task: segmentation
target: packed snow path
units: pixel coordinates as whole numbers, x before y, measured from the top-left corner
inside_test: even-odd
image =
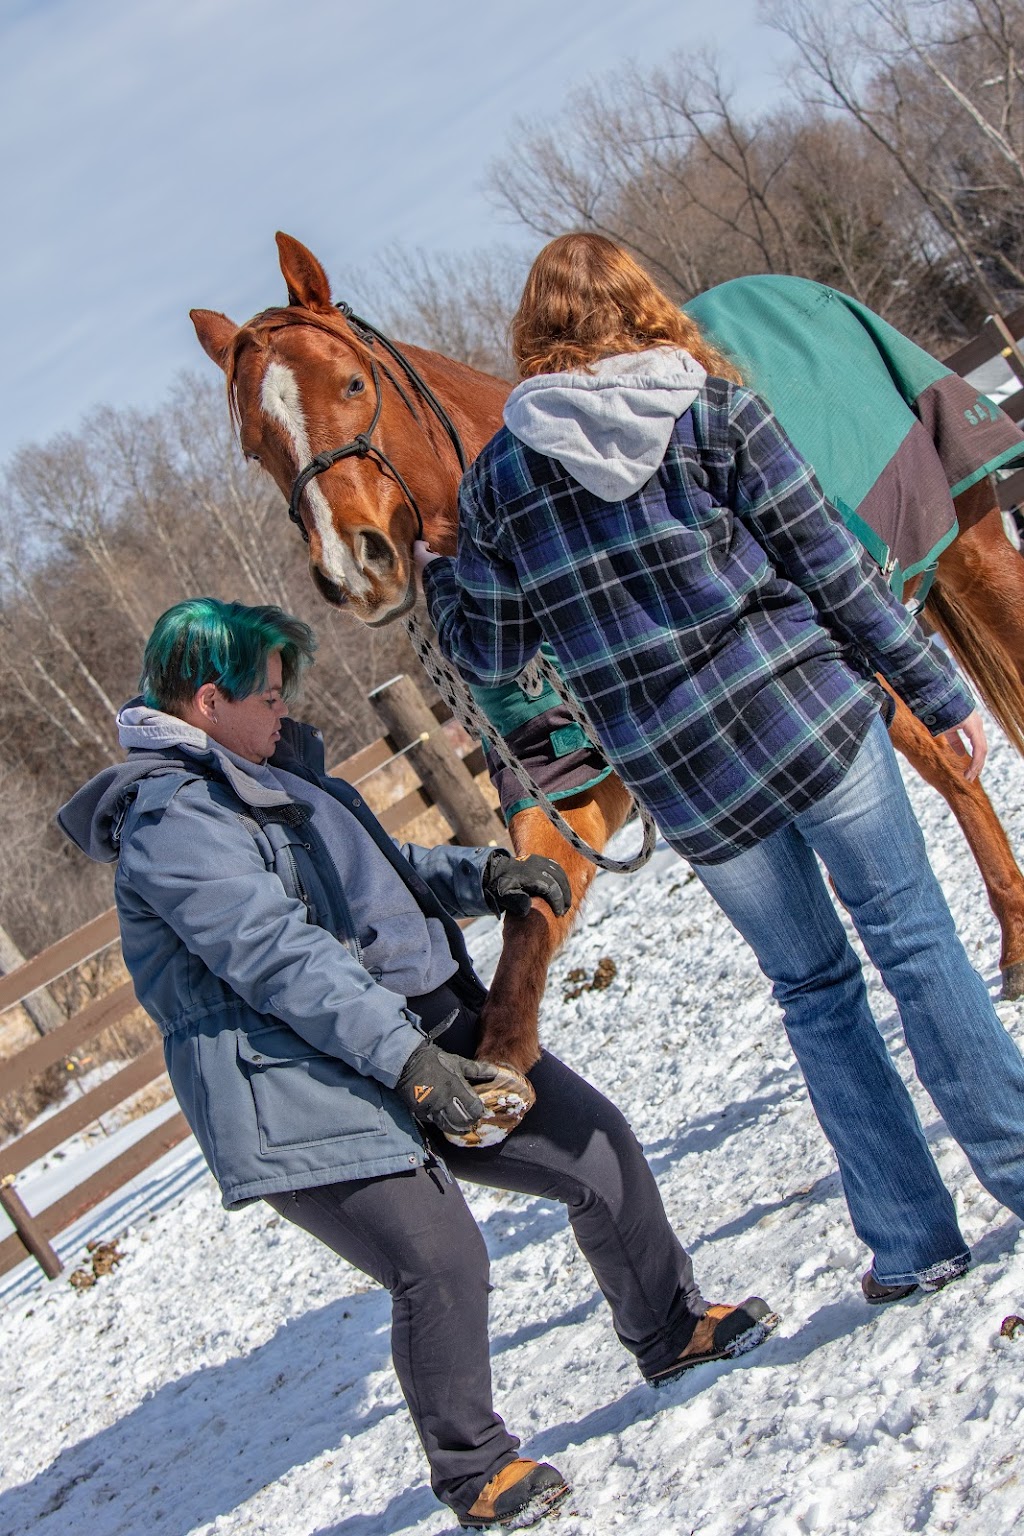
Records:
[[[762,1350],[731,1364],[702,1367],[657,1393],[645,1386],[616,1340],[590,1273],[569,1239],[560,1208],[518,1197],[471,1193],[493,1259],[492,1338],[496,1402],[529,1455],[555,1460],[573,1481],[573,1497],[543,1529],[559,1536],[712,1536],[924,1532],[995,1536],[1024,1528],[1024,1336],[1001,1337],[1003,1318],[1024,1311],[1024,1254],[1019,1223],[982,1191],[921,1094],[921,1116],[975,1252],[972,1274],[941,1294],[871,1311],[857,1284],[868,1257],[850,1231],[832,1157],[817,1128],[762,977],[686,868],[663,848],[639,877],[599,877],[582,927],[554,968],[542,1019],[545,1042],[617,1099],[638,1129],[708,1298],[735,1301],[757,1291],[783,1312],[782,1329]],[[440,1536],[455,1524],[430,1494],[424,1462],[389,1364],[387,1296],[260,1204],[234,1216],[221,1210],[209,1176],[168,1178],[159,1187],[178,1192],[122,1238],[123,1263],[80,1295],[63,1279],[14,1291],[0,1310],[0,1534],[43,1536]],[[943,803],[915,779],[910,787],[967,948],[997,990],[998,937],[973,862]],[[984,779],[1016,847],[1024,850],[1024,768],[998,738]],[[571,970],[590,978],[605,956],[615,963],[611,985],[569,998]],[[487,922],[470,931],[481,970],[493,968],[499,933]],[[873,1000],[891,1038],[897,1034],[892,1005],[876,983]],[[1004,1021],[1024,1041],[1024,1005],[999,1004]],[[184,1172],[197,1153],[190,1143],[177,1156]]]

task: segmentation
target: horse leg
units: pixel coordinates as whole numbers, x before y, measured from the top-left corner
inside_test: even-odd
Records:
[[[572,893],[571,905],[565,916],[557,919],[545,901],[534,901],[526,917],[505,916],[502,952],[481,1018],[481,1035],[477,1053],[479,1058],[508,1063],[524,1073],[538,1060],[540,1054],[538,1020],[549,964],[575,925],[583,900],[596,871],[595,866],[578,853],[561,835],[538,807],[518,811],[509,825],[514,849],[519,856],[535,852],[555,859],[566,870]],[[600,851],[611,835],[623,824],[632,801],[620,780],[612,774],[588,791],[557,803],[562,816],[590,847]]]
[[[960,761],[944,741],[932,737],[900,700],[889,732],[894,745],[926,781],[943,796],[959,823],[979,867],[991,907],[1000,927],[1003,942],[1000,960],[1004,999],[1024,996],[1024,877],[1016,864],[1007,836],[981,783],[965,781]]]
[[[956,499],[957,512],[963,531],[940,557],[934,586],[925,605],[925,616],[938,629],[966,674],[971,678],[1003,730],[1018,749],[1024,753],[1024,560],[1006,537],[990,481],[985,480]]]
[[[937,575],[941,587],[953,587],[986,630],[994,630],[1008,651],[1019,677],[1024,681],[1024,559],[1007,537],[993,482],[987,479],[958,496],[955,504],[961,532],[940,558]]]

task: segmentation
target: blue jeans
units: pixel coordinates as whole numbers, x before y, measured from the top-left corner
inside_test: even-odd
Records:
[[[839,785],[779,832],[725,864],[695,867],[703,884],[749,944],[770,981],[820,1124],[835,1151],[854,1228],[873,1253],[876,1276],[885,1283],[923,1282],[969,1256],[948,1194],[929,1151],[917,1115],[869,1008],[861,965],[851,948],[814,854],[821,857],[871,959],[896,1002],[917,1074],[984,1187],[1019,1216],[1024,1216],[1024,1058],[997,1018],[983,982],[968,961],[927,855],[882,719],[873,723],[854,762]]]

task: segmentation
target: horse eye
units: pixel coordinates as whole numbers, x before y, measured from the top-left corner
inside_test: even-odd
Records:
[[[352,396],[360,393],[365,390],[365,382],[361,377],[357,376],[351,380],[347,390],[347,395]]]
[[[252,452],[245,452],[244,457],[246,461],[257,464],[261,463],[259,454]]]

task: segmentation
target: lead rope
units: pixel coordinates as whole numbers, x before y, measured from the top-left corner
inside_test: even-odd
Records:
[[[634,873],[651,859],[658,835],[654,822],[644,807],[634,802],[643,827],[643,841],[637,853],[626,859],[614,859],[590,847],[569,824],[532,778],[504,738],[479,707],[464,679],[442,654],[415,617],[410,615],[403,620],[411,643],[421,663],[455,717],[471,736],[485,736],[503,762],[564,838],[586,859],[601,868],[616,873]],[[521,684],[529,697],[537,697],[546,680],[562,700],[571,716],[592,743],[597,738],[577,701],[569,694],[560,675],[546,658],[539,654],[521,674]]]

